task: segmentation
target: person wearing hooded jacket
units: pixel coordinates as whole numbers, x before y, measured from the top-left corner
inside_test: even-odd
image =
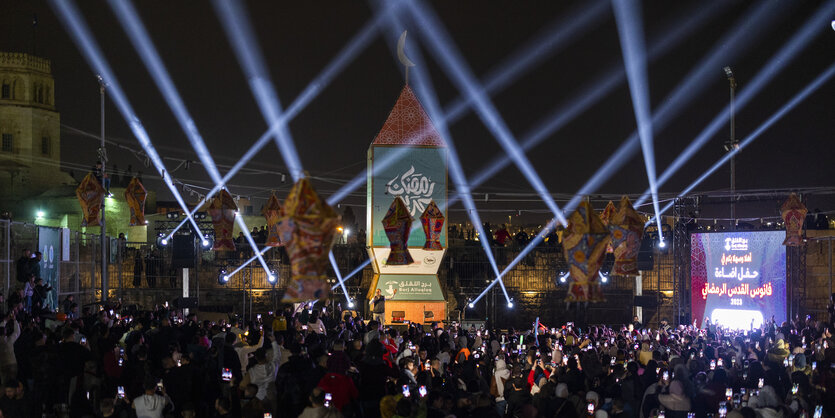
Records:
[[[504,416],[506,411],[507,403],[504,397],[505,389],[505,383],[510,379],[510,371],[507,367],[505,360],[499,359],[496,363],[493,373],[493,382],[491,382],[491,392],[495,384],[495,391],[494,395],[495,397],[496,409],[500,416]]]

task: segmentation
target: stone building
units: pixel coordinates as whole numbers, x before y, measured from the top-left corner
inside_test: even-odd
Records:
[[[50,60],[24,53],[0,52],[0,212],[10,212],[14,220],[35,223],[39,225],[69,228],[73,230],[90,233],[99,233],[99,227],[83,227],[81,212],[75,193],[78,181],[62,169],[60,116],[55,103],[55,89]],[[114,237],[123,232],[133,240],[145,242],[147,238],[146,226],[129,227],[129,210],[124,200],[124,188],[131,178],[112,173],[111,191],[113,195],[106,200],[107,234]],[[145,211],[153,210],[156,195],[150,190]]]
[[[54,82],[51,72],[50,60],[23,53],[0,52],[0,195],[6,200],[19,200],[34,197],[56,186],[76,184],[71,176],[61,170],[60,139],[60,114],[56,111],[54,99]]]

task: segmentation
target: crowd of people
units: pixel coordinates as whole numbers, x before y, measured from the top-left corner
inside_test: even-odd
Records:
[[[8,313],[0,323],[0,377],[4,390],[0,396],[1,417],[69,416],[74,417],[347,417],[575,417],[588,416],[643,417],[829,417],[835,410],[835,398],[826,395],[835,391],[835,354],[829,324],[806,317],[783,323],[768,322],[760,329],[729,331],[715,325],[646,327],[636,322],[618,326],[576,326],[571,322],[550,329],[539,323],[527,330],[475,328],[452,324],[385,326],[375,319],[364,320],[353,312],[318,304],[289,306],[280,312],[264,312],[247,321],[233,316],[212,319],[168,308],[168,303],[145,312],[116,305],[89,306],[81,310],[68,298],[58,314],[27,312],[22,301],[9,302]]]

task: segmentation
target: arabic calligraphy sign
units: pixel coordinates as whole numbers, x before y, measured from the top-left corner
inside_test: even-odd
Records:
[[[428,301],[433,300],[445,300],[438,281],[435,275],[395,274],[387,274],[378,276],[375,291],[379,289],[384,296],[389,300],[399,301],[412,300]]]
[[[773,315],[778,322],[786,319],[786,251],[782,243],[784,236],[783,231],[746,232],[691,234],[691,252],[692,308],[693,318],[701,324],[705,317],[712,318],[720,313],[726,318],[729,311],[734,311],[740,316],[752,316],[768,319]]]
[[[447,185],[447,171],[446,167],[447,157],[445,148],[372,145],[369,151],[369,171],[368,192],[370,213],[369,226],[369,243],[374,246],[388,246],[389,242],[382,227],[382,221],[388,210],[393,197],[401,197],[410,215],[415,219],[419,218],[432,200],[442,209],[446,217]],[[422,247],[425,242],[425,235],[413,233],[409,236],[408,247]],[[446,228],[442,228],[440,242],[446,248]]]

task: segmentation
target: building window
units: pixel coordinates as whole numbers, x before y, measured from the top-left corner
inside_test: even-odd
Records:
[[[48,156],[51,154],[51,142],[49,137],[44,136],[43,138],[42,136],[42,154]]]
[[[11,98],[11,88],[10,84],[4,82],[2,85],[2,89],[1,96],[3,99],[7,99]]]
[[[13,135],[11,134],[2,134],[2,151],[5,152],[12,152],[13,150]]]

